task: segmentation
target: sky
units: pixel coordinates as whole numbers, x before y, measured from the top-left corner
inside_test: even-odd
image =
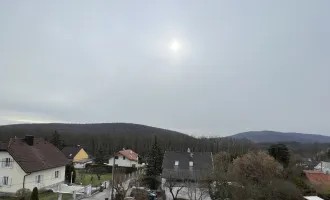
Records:
[[[223,136],[251,130],[268,130],[310,133],[330,135],[330,21],[330,0],[246,0],[194,0],[138,1],[120,0],[88,1],[80,0],[34,1],[17,1],[5,0],[0,2],[0,124],[59,122],[70,123],[125,122],[142,124],[171,129],[194,135],[212,135]]]

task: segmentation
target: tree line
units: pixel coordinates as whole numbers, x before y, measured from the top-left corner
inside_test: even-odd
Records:
[[[213,137],[200,137],[198,138],[177,132],[143,125],[119,123],[113,123],[109,124],[26,124],[18,125],[0,126],[0,141],[7,141],[11,138],[18,137],[23,137],[28,134],[32,134],[36,137],[41,137],[51,142],[61,149],[65,146],[70,146],[79,145],[85,148],[91,156],[96,156],[100,148],[105,154],[109,154],[115,152],[124,148],[133,150],[138,153],[143,157],[147,156],[148,150],[152,147],[154,136],[157,136],[159,145],[164,151],[185,151],[189,148],[195,152],[204,151],[216,153],[222,151],[241,153],[257,147],[251,142],[247,140],[229,138]]]

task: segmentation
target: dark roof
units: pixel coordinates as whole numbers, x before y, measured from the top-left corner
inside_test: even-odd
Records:
[[[0,151],[7,151],[8,143],[0,141]]]
[[[32,146],[28,145],[24,139],[15,139],[10,140],[7,150],[9,153],[25,172],[29,173],[37,171],[49,169],[62,166],[69,164],[68,160],[62,152],[50,143],[41,138],[34,138]]]
[[[62,151],[67,158],[69,159],[73,159],[78,153],[82,148],[83,147],[74,146],[70,146],[72,147],[64,147],[62,150]]]
[[[165,152],[162,167],[163,167],[162,178],[190,179],[188,180],[194,179],[199,179],[203,177],[207,173],[213,170],[213,161],[211,152],[194,152],[190,153],[186,152]],[[193,166],[191,168],[189,165],[190,160],[193,162]],[[175,166],[175,161],[179,161],[179,166]]]
[[[0,151],[6,151],[8,146],[8,143],[7,143],[0,141]]]

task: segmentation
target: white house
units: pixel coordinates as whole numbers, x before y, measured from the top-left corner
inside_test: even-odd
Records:
[[[35,138],[32,136],[27,136],[23,139],[18,138],[10,139],[9,143],[0,143],[0,159],[1,163],[0,172],[0,195],[14,195],[19,190],[24,188],[32,191],[35,186],[40,189],[57,185],[64,182],[65,178],[65,167],[69,162],[69,161],[62,152],[50,143],[40,138]]]
[[[110,158],[108,164],[106,165],[113,166],[113,159],[115,159],[115,166],[126,167],[138,167],[140,166],[138,160],[138,154],[131,150],[130,149],[126,150],[125,149],[121,151],[119,151],[116,155],[116,156]]]
[[[73,163],[74,167],[74,168],[79,169],[84,169],[86,166],[86,164],[92,164],[93,162],[93,160],[88,158],[86,159],[82,159],[77,161]]]
[[[319,164],[314,167],[314,170],[323,171],[323,173],[328,174],[330,174],[330,162],[327,162],[321,161]]]

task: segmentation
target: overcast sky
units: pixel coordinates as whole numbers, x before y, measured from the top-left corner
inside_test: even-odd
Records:
[[[202,0],[131,1],[127,0],[83,1],[43,1],[21,1],[5,0],[0,3],[0,124],[43,122],[68,122],[72,123],[107,122],[132,122],[182,131],[189,134],[218,135],[222,136],[249,130],[265,130],[292,131],[330,135],[330,0],[258,0],[240,1]],[[178,47],[176,51],[170,48],[175,40]]]

